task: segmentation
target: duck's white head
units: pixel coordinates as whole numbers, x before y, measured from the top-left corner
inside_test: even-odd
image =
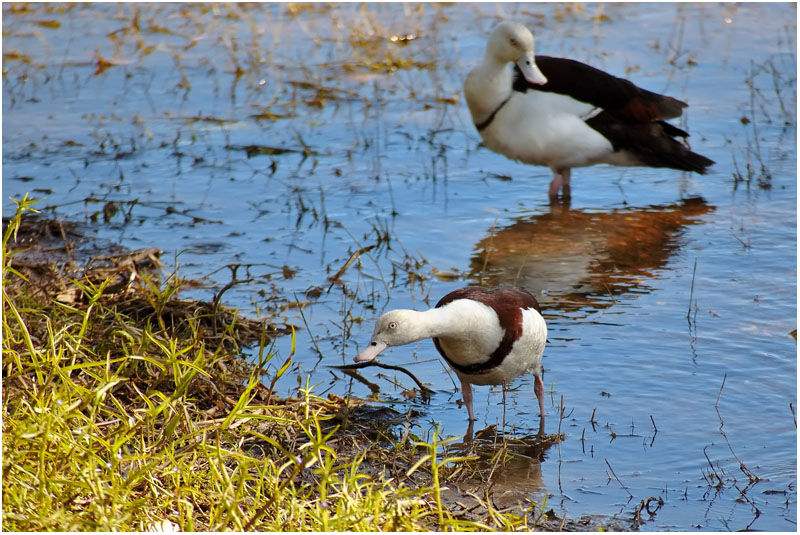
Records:
[[[547,83],[547,79],[538,68],[535,62],[534,45],[534,36],[524,25],[509,21],[501,22],[492,32],[487,45],[486,55],[489,60],[504,64],[512,61],[519,67],[527,81],[533,84],[540,85]]]
[[[403,345],[420,340],[429,336],[429,331],[422,318],[422,313],[412,310],[398,309],[383,314],[378,320],[369,344],[354,358],[355,362],[362,362],[372,360],[387,347]]]

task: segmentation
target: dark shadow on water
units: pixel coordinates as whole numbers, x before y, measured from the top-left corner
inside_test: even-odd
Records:
[[[689,198],[677,203],[666,205],[618,209],[606,212],[591,212],[559,204],[552,205],[550,213],[518,218],[506,227],[494,230],[477,244],[471,260],[470,278],[486,286],[509,284],[523,287],[535,294],[544,307],[571,312],[589,307],[604,308],[612,305],[618,296],[628,293],[646,293],[650,291],[645,281],[656,276],[655,271],[665,268],[670,258],[682,245],[680,237],[687,226],[703,222],[700,217],[716,209],[701,198]]]

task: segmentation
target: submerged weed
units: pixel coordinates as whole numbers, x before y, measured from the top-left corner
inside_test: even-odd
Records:
[[[796,125],[796,74],[793,66],[795,62],[794,50],[788,47],[788,52],[771,55],[760,64],[751,60],[748,75],[744,81],[749,90],[749,100],[746,113],[739,119],[745,130],[746,147],[740,149],[741,156],[733,155],[734,174],[734,190],[742,183],[749,189],[752,184],[763,190],[771,189],[773,174],[766,162],[775,160],[774,153],[784,151],[779,144],[772,147],[763,147],[763,136],[759,129],[781,127],[788,132],[793,132]],[[784,44],[779,34],[778,41],[780,45]]]

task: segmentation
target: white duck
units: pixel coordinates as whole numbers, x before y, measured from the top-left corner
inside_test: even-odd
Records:
[[[713,161],[690,150],[675,137],[686,138],[688,133],[662,120],[679,117],[687,103],[642,89],[630,82],[574,60],[534,55],[534,37],[525,26],[513,22],[502,22],[491,32],[483,61],[468,74],[464,86],[465,97],[475,125],[487,147],[514,160],[551,167],[553,175],[549,190],[550,199],[556,199],[560,190],[564,198],[570,197],[570,168],[603,163],[625,166],[667,167],[704,174]]]
[[[486,289],[479,287],[466,287],[454,291],[443,297],[432,310],[420,311],[400,309],[387,312],[379,318],[368,346],[355,357],[356,362],[370,361],[387,347],[403,345],[432,337],[436,348],[460,379],[463,399],[471,422],[475,420],[472,403],[472,385],[505,385],[528,370],[534,375],[534,390],[538,400],[541,415],[540,430],[543,425],[545,412],[541,362],[547,336],[547,328],[536,299],[527,291],[515,288]]]

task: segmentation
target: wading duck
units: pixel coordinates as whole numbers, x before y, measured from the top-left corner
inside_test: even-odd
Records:
[[[383,314],[378,320],[369,344],[355,358],[356,363],[371,360],[387,347],[403,345],[432,337],[436,348],[460,379],[463,399],[471,423],[475,420],[472,403],[472,385],[505,385],[523,373],[530,372],[534,375],[534,390],[538,400],[542,425],[544,420],[544,392],[541,362],[547,336],[547,328],[536,299],[525,290],[514,288],[489,289],[478,287],[465,287],[447,294],[431,309],[424,311],[398,309]]]
[[[688,138],[688,133],[663,120],[679,117],[687,103],[642,89],[630,82],[574,60],[534,55],[534,37],[525,26],[512,22],[502,22],[491,32],[483,61],[469,73],[464,85],[465,97],[475,125],[487,147],[512,159],[531,164],[551,167],[553,175],[549,190],[550,199],[556,199],[560,190],[564,198],[570,197],[570,172],[572,168],[602,163],[623,166],[665,167],[704,174],[713,161],[690,150],[675,138]]]

